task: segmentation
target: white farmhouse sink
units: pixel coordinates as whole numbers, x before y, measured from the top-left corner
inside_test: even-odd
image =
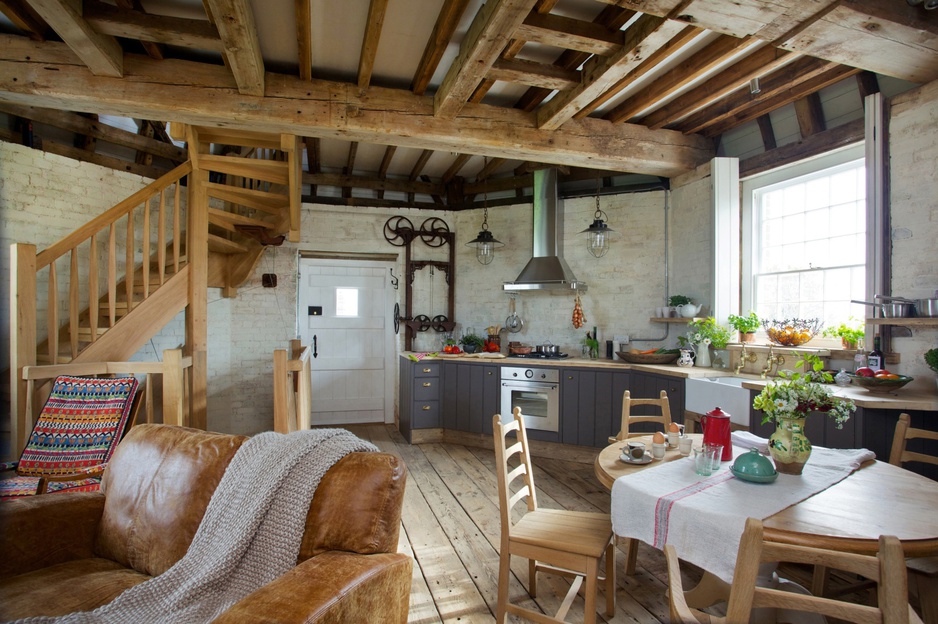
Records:
[[[743,377],[713,377],[711,378],[687,378],[685,385],[685,409],[699,414],[705,414],[717,407],[730,414],[731,423],[748,427],[750,423],[749,415],[750,409],[749,390],[742,387]]]

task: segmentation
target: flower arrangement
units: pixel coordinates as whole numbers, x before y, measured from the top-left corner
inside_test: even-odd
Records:
[[[728,328],[718,324],[714,317],[708,317],[688,322],[688,330],[685,336],[678,337],[678,341],[682,347],[691,344],[695,344],[712,345],[714,349],[725,349],[731,338],[731,334]]]
[[[848,349],[855,348],[864,337],[865,333],[863,328],[855,318],[849,317],[848,322],[852,321],[852,324],[842,323],[835,327],[824,329],[823,336],[840,338],[844,347]]]
[[[820,379],[828,384],[832,380],[831,375],[822,371],[823,364],[818,356],[811,354],[805,356],[797,363],[813,370],[802,372],[782,371],[779,375],[781,381],[771,379],[753,401],[753,408],[763,411],[762,423],[765,424],[785,416],[806,417],[812,412],[822,412],[833,418],[837,428],[841,429],[856,407],[853,400],[834,398],[829,388],[812,379]]]

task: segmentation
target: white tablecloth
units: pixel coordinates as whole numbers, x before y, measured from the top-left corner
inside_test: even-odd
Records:
[[[865,461],[876,458],[874,454],[866,449],[842,450],[815,447],[801,476],[780,474],[773,484],[756,484],[736,479],[728,469],[732,462],[724,462],[718,472],[708,477],[696,475],[693,456],[618,478],[613,485],[611,503],[612,524],[616,535],[637,539],[661,549],[666,543],[674,545],[680,558],[701,567],[728,582],[732,581],[739,541],[748,516],[764,519],[827,488],[845,478]],[[735,436],[734,441],[734,458],[760,442],[755,436]]]

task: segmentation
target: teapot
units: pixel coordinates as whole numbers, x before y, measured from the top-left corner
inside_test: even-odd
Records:
[[[700,304],[687,303],[682,305],[676,306],[675,310],[678,316],[685,318],[691,318],[695,316],[700,312],[702,305]]]
[[[723,448],[721,457],[721,461],[727,461],[731,460],[733,456],[731,436],[730,419],[730,414],[724,411],[720,407],[716,407],[715,409],[700,417],[700,423],[703,429],[703,441],[704,445],[710,444],[721,445]]]
[[[676,364],[680,367],[692,367],[694,364],[694,362],[691,349],[680,349],[680,356]]]

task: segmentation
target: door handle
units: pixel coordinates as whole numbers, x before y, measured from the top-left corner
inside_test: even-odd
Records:
[[[317,358],[318,356],[318,344],[317,337],[315,334],[313,337],[313,358]]]

